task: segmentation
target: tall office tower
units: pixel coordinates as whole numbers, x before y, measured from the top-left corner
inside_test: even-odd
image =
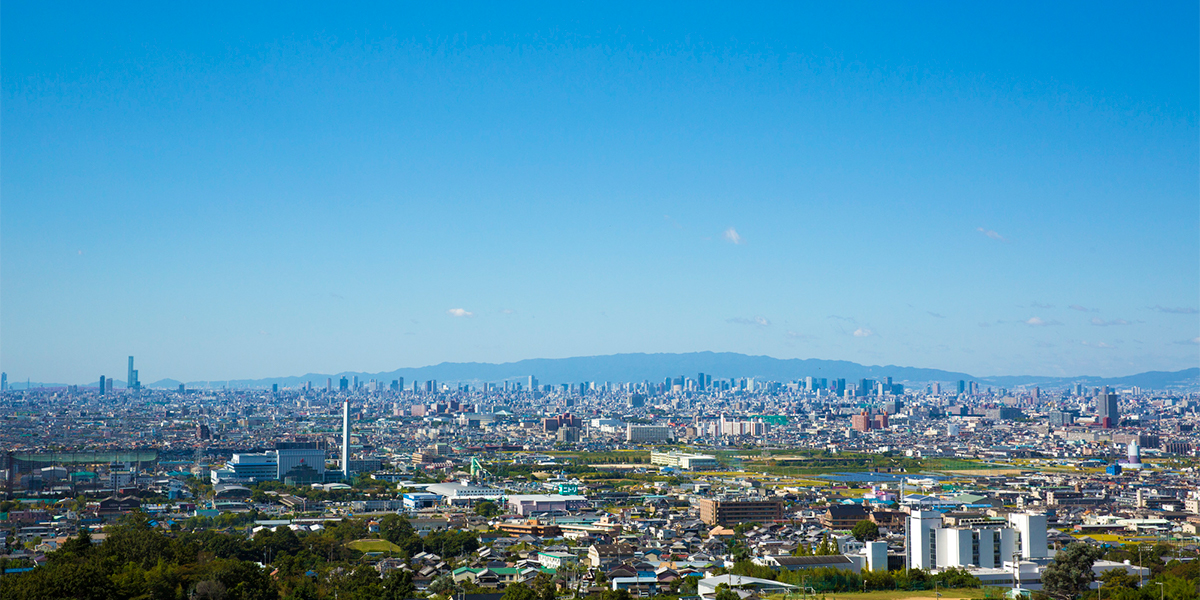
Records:
[[[538,379],[534,376],[530,375],[528,378],[528,389],[531,391],[536,391],[538,388]]]
[[[697,382],[697,388],[702,391],[706,389],[706,375],[701,371],[698,375],[696,382]]]
[[[0,392],[7,390],[7,376],[6,372],[4,373],[0,373]]]
[[[1120,416],[1118,406],[1118,394],[1104,393],[1098,395],[1096,398],[1098,423],[1104,428],[1116,428],[1120,420]]]
[[[397,381],[398,383],[397,390],[400,391],[404,391],[404,385],[405,381],[403,377],[399,377]]]
[[[941,394],[941,386],[939,382],[934,382],[931,386],[931,391],[932,395],[937,396]]]
[[[99,380],[99,394],[103,396],[106,392],[106,378],[102,375]]]
[[[106,394],[111,394],[114,389],[114,380],[110,377],[106,382],[106,386],[105,390]]]
[[[344,376],[339,379],[339,391],[344,392],[349,391],[349,380]]]
[[[325,391],[327,392],[331,392],[332,390],[332,378],[327,378],[327,382]]]
[[[957,394],[963,394],[967,388],[965,380],[959,380],[957,383]]]
[[[353,385],[352,389],[357,391],[358,390],[360,386],[359,378],[356,374],[353,378]]]
[[[134,357],[129,355],[128,363],[127,388],[131,390],[136,389],[136,374],[134,368]]]
[[[345,400],[343,404],[343,429],[342,452],[342,466],[344,480],[349,480],[349,439],[349,401]]]

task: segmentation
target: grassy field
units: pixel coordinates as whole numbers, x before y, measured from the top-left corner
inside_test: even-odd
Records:
[[[858,592],[818,593],[815,597],[819,599],[823,597],[827,600],[832,600],[836,597],[858,600],[887,600],[932,599],[939,598],[933,589],[925,591],[872,591],[864,593]],[[987,588],[978,589],[963,589],[939,590],[941,600],[971,600],[987,598]],[[768,596],[769,600],[800,600],[805,597],[800,594],[793,594],[785,598],[783,595]],[[999,593],[994,587],[990,592],[993,598],[1002,598],[1003,589]],[[808,598],[814,598],[810,594]]]
[[[361,539],[346,543],[347,547],[364,553],[371,552],[391,552],[398,553],[402,551],[400,547],[386,540],[380,539]]]

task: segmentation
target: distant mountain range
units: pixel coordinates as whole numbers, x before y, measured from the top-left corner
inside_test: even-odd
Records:
[[[1009,388],[1038,386],[1048,389],[1061,389],[1077,382],[1086,386],[1139,387],[1147,389],[1200,390],[1200,367],[1171,372],[1153,371],[1122,377],[1108,378],[1092,376],[1062,377],[1038,376],[1005,376],[977,377],[966,373],[902,366],[869,366],[847,361],[812,359],[781,359],[732,353],[697,352],[672,354],[650,354],[636,353],[554,359],[531,359],[508,363],[449,363],[377,373],[349,372],[243,380],[186,382],[187,388],[263,389],[277,383],[280,387],[296,387],[311,381],[314,387],[323,388],[330,378],[336,387],[339,378],[359,376],[360,381],[378,380],[387,383],[402,377],[410,389],[413,381],[434,380],[451,384],[464,383],[475,385],[487,382],[521,381],[533,374],[541,384],[592,382],[660,382],[667,377],[695,377],[698,372],[715,378],[743,377],[786,382],[807,377],[834,379],[843,378],[852,384],[863,378],[879,380],[890,376],[895,382],[922,386],[930,382],[954,383],[959,380],[974,381],[983,386]],[[146,385],[151,388],[168,389],[177,388],[181,382],[173,379],[164,379]],[[31,387],[56,388],[67,384],[35,383]],[[23,389],[26,382],[9,382],[13,389]],[[117,380],[114,387],[123,388],[125,383]],[[87,382],[84,387],[96,387],[96,382]]]
[[[985,386],[1009,388],[1039,386],[1046,388],[1064,388],[1076,382],[1087,386],[1140,387],[1150,389],[1200,389],[1200,367],[1173,372],[1152,371],[1118,378],[1088,376],[1068,377],[1022,376],[975,377],[969,374],[935,369],[895,366],[868,366],[846,361],[811,359],[786,359],[730,353],[697,352],[674,354],[648,354],[638,353],[552,359],[531,359],[508,363],[449,363],[377,373],[355,372],[213,382],[187,382],[187,387],[269,388],[273,383],[283,387],[295,387],[311,381],[314,387],[323,388],[330,378],[336,388],[339,378],[359,376],[360,381],[377,380],[387,383],[402,377],[410,389],[413,381],[435,380],[451,384],[517,381],[532,375],[542,384],[590,382],[659,382],[668,377],[689,376],[704,373],[714,378],[746,377],[785,382],[807,377],[832,379],[845,378],[849,384],[864,378],[877,380],[891,376],[895,382],[924,385],[929,382],[975,381]],[[148,385],[157,388],[176,388],[180,381],[166,379]]]

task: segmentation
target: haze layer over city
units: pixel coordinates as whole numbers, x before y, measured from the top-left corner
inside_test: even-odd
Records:
[[[674,4],[144,6],[7,2],[0,17],[0,598],[108,598],[490,600],[727,600],[979,598],[1200,598],[1200,10],[1196,5],[875,3],[839,6]]]

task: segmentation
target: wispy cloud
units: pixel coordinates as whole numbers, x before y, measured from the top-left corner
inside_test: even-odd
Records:
[[[743,243],[743,239],[734,227],[729,227],[723,234],[724,239],[736,245]]]
[[[454,317],[473,317],[474,313],[466,310],[462,308],[454,308],[447,310],[447,314]]]
[[[1031,326],[1050,326],[1061,325],[1061,323],[1055,320],[1045,320],[1039,317],[1034,316],[1024,321],[1025,324]]]
[[[1005,237],[995,231],[986,229],[982,227],[978,227],[977,231],[991,239],[1004,242],[1008,241]]]
[[[1090,309],[1086,307],[1077,304],[1073,304],[1068,307],[1069,308],[1076,311],[1083,312],[1098,312],[1098,309]]]
[[[683,226],[674,219],[669,215],[664,215],[664,220],[671,226],[676,229],[683,229]]]
[[[805,340],[812,339],[815,337],[813,335],[805,334],[788,330],[785,335],[789,338],[796,340]]]
[[[874,331],[868,328],[860,327],[853,332],[853,336],[858,337],[869,337],[875,335]]]
[[[947,318],[944,315],[937,313],[929,311],[926,311],[928,315],[939,319],[943,319]]]
[[[770,321],[766,318],[761,316],[757,316],[752,318],[735,317],[725,320],[729,323],[745,325],[752,325],[762,327],[770,326]]]
[[[825,318],[830,319],[838,320],[851,323],[856,323],[856,320],[852,317],[848,317],[837,315],[830,315]]]
[[[515,314],[516,311],[512,309],[504,308],[506,309],[501,309],[501,314],[512,315],[510,314]]]
[[[1189,340],[1182,340],[1173,343],[1184,345],[1200,345],[1200,337],[1196,337]]]
[[[1126,325],[1130,322],[1124,319],[1105,320],[1098,317],[1095,317],[1090,320],[1090,324],[1097,326],[1103,326]]]
[[[1031,307],[1043,309],[1051,309],[1055,307],[1051,304],[1044,304],[1036,302],[1031,303]]]
[[[1115,347],[1104,342],[1089,343],[1088,341],[1082,341],[1081,344],[1085,346],[1104,349],[1111,349]]]
[[[1156,305],[1150,309],[1163,313],[1178,314],[1196,314],[1199,312],[1196,308],[1186,307],[1165,307]]]

